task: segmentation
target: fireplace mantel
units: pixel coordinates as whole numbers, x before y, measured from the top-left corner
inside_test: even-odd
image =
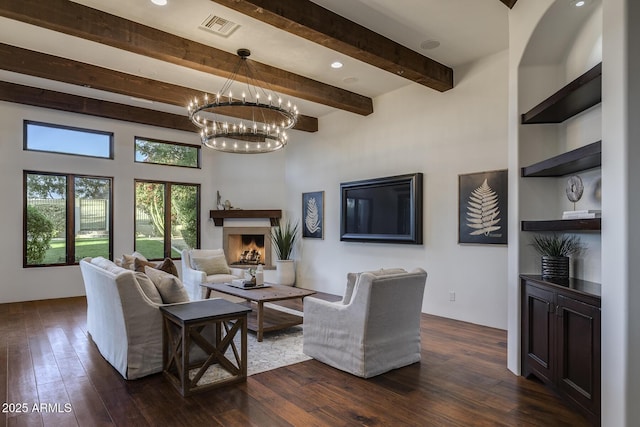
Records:
[[[232,210],[210,210],[210,218],[213,219],[215,226],[224,226],[224,218],[235,219],[243,219],[247,218],[251,219],[264,218],[269,218],[271,226],[276,226],[279,224],[279,220],[282,216],[282,210],[248,210],[234,209]]]

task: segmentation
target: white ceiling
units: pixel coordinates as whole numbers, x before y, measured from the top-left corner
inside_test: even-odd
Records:
[[[374,97],[412,83],[407,80],[275,28],[222,6],[210,0],[168,0],[167,6],[156,6],[149,0],[74,0],[78,3],[233,53],[239,48],[249,48],[252,52],[252,59],[363,95]],[[508,45],[508,8],[498,0],[314,0],[314,2],[422,54],[453,68],[457,66],[505,49]],[[213,91],[223,83],[222,79],[207,74],[48,30],[0,17],[0,39],[6,43],[124,72],[207,91]],[[0,71],[0,76],[3,80],[173,112],[184,113],[181,109],[171,106],[142,104],[127,97]],[[216,35],[198,28],[199,24],[211,13],[238,23],[240,27],[227,38]],[[301,100],[295,100],[301,112],[306,115],[320,117],[334,110],[328,107]],[[438,40],[441,46],[431,50],[422,49],[419,45],[428,40]],[[329,67],[337,59],[345,65],[342,69],[334,70]]]

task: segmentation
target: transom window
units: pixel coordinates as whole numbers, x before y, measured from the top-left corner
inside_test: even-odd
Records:
[[[38,122],[28,121],[24,121],[24,149],[26,150],[104,158],[113,159],[113,133]]]
[[[112,260],[113,238],[112,178],[24,171],[24,262],[24,267],[63,265],[74,265],[82,258],[101,256]]]
[[[171,142],[155,140],[147,138],[135,137],[135,162],[195,168],[200,168],[200,146]]]

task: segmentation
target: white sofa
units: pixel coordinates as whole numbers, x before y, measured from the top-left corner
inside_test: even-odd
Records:
[[[162,315],[159,308],[163,304],[159,293],[153,294],[154,285],[145,274],[125,269],[117,266],[109,260],[85,258],[79,262],[85,287],[87,303],[87,330],[104,358],[126,379],[134,379],[162,371]]]
[[[401,269],[389,269],[357,274],[350,273],[343,301],[333,303],[313,297],[304,298],[304,321],[303,352],[317,360],[339,369],[361,377],[367,378],[420,361],[421,357],[420,316],[427,273],[421,269],[416,269],[411,272],[407,272]]]
[[[204,298],[205,289],[200,285],[205,282],[214,283],[222,283],[231,282],[233,279],[244,278],[244,270],[237,268],[229,268],[229,274],[216,274],[208,275],[204,271],[196,270],[192,261],[192,256],[200,258],[219,256],[224,256],[224,249],[186,249],[181,252],[182,280],[191,300],[200,300]],[[241,300],[214,292],[212,295],[232,300],[237,302]]]

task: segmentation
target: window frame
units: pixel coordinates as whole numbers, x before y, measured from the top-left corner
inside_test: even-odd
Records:
[[[202,149],[201,145],[192,144],[188,143],[176,142],[161,140],[154,138],[149,138],[141,136],[134,136],[134,163],[155,165],[186,168],[193,169],[202,169]],[[197,166],[188,166],[155,162],[141,161],[136,160],[137,148],[137,144],[138,140],[142,140],[154,143],[161,144],[170,145],[193,148],[197,149]]]
[[[108,248],[108,259],[113,260],[113,252],[114,236],[113,232],[114,218],[114,208],[113,197],[114,177],[54,172],[48,172],[29,170],[23,170],[23,250],[23,268],[34,268],[79,265],[79,261],[75,260],[76,245],[75,226],[75,178],[82,178],[106,180],[110,180],[109,193],[109,202],[108,223],[109,229]],[[66,242],[65,263],[41,264],[27,264],[27,208],[28,204],[27,177],[29,175],[63,176],[66,180],[66,190],[65,217],[66,231],[65,236]]]
[[[23,120],[23,150],[27,151],[62,155],[66,155],[100,159],[105,159],[114,160],[114,134],[113,132],[82,128],[73,126],[63,125],[43,122],[30,120]],[[69,130],[87,133],[109,136],[109,157],[56,151],[35,149],[28,147],[28,125],[34,125],[51,128]]]
[[[139,183],[158,184],[164,185],[164,200],[165,204],[164,209],[164,246],[163,244],[164,255],[162,259],[158,258],[152,258],[146,257],[151,261],[156,261],[168,258],[175,260],[182,258],[172,258],[171,253],[171,192],[170,188],[175,185],[190,186],[195,187],[197,192],[197,204],[196,208],[197,212],[196,223],[196,248],[200,248],[201,244],[201,199],[202,195],[200,183],[193,183],[170,181],[143,179],[135,178],[134,183],[133,223],[134,221],[133,245],[134,251],[137,251],[136,245],[137,239],[137,195],[136,188]]]

